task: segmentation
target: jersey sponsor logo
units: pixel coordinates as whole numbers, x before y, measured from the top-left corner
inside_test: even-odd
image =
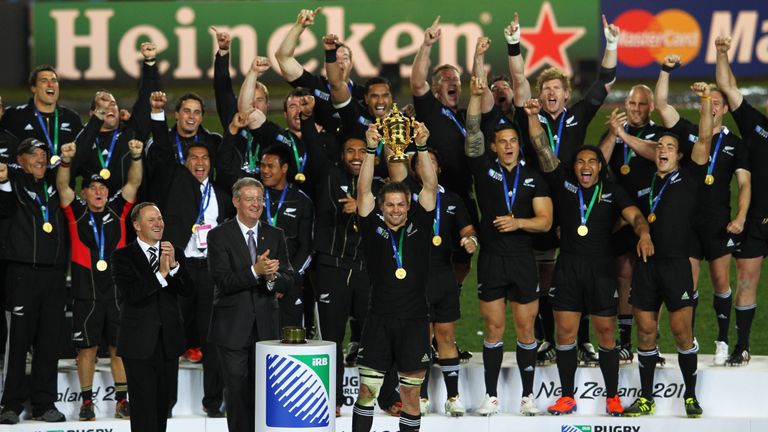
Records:
[[[34,128],[31,124],[27,124],[24,128],[25,131],[30,131],[34,130]]]
[[[381,227],[377,227],[376,229],[376,233],[385,239],[389,239],[389,235],[388,231]]]
[[[407,237],[409,237],[412,235],[417,233],[418,231],[418,230],[413,223],[410,223],[406,230]]]
[[[637,197],[641,197],[649,194],[650,192],[650,187],[649,187],[637,191]]]
[[[266,398],[266,426],[272,428],[306,428],[327,427],[330,421],[329,400],[330,363],[328,354],[296,355],[282,355],[275,354],[266,356]]]
[[[424,362],[429,362],[430,360],[430,358],[428,354],[424,354],[424,355],[421,360],[422,364]]]
[[[617,290],[615,290],[614,293],[613,298],[619,298],[619,296]]]
[[[359,116],[357,120],[360,124],[367,127],[372,122],[363,116]]]
[[[533,178],[525,178],[523,182],[523,186],[533,188],[537,187],[536,186],[536,185]]]
[[[603,201],[607,203],[612,203],[612,193],[606,193],[601,195],[601,201]]]
[[[734,155],[733,150],[734,152],[735,147],[731,146],[724,146],[722,152],[729,155],[733,157]]]
[[[488,173],[487,171],[488,176],[499,182],[503,181],[502,174],[495,170],[491,168],[489,168]]]
[[[8,148],[0,148],[0,157],[8,157]]]
[[[330,100],[330,94],[326,92],[324,92],[318,89],[315,89],[313,92],[314,96],[315,96],[327,102],[328,101]]]
[[[735,245],[735,244],[732,238],[729,238],[727,242],[727,247],[734,247]]]
[[[698,136],[693,134],[689,134],[688,137],[689,142],[694,143],[698,140]]]
[[[567,190],[572,193],[577,193],[578,189],[576,185],[573,184],[566,180],[565,182],[564,180],[564,188]]]
[[[449,205],[446,210],[446,213],[452,214],[456,214],[455,213],[456,206],[452,205]]]
[[[538,119],[540,123],[547,124],[547,121],[546,117],[542,114],[538,114]]]
[[[83,341],[84,339],[82,332],[76,331],[78,332],[73,332],[73,333],[72,337],[73,341]]]
[[[349,193],[348,192],[349,187],[346,185],[342,185],[340,186],[341,190],[345,193]]]
[[[764,129],[761,125],[756,125],[755,128],[755,133],[756,133],[760,136],[765,139],[768,139],[768,130]]]
[[[655,133],[651,133],[646,135],[645,134],[645,139],[647,140],[655,137],[656,135]]]
[[[276,140],[287,145],[291,146],[292,144],[290,140],[283,135],[282,134],[278,134],[276,138]]]
[[[690,300],[690,296],[689,296],[688,292],[684,292],[681,297],[681,300]]]

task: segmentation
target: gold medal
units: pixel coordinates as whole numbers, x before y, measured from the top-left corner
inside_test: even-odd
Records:
[[[108,267],[108,263],[104,260],[103,259],[97,261],[96,267],[98,271],[105,271]]]
[[[100,169],[99,176],[105,180],[107,180],[110,178],[111,174],[110,170],[106,168]]]
[[[582,237],[586,236],[588,233],[588,227],[585,225],[580,225],[577,230],[578,235]]]
[[[650,213],[647,218],[647,219],[649,223],[653,223],[656,221],[657,217],[655,214],[656,213]]]
[[[513,213],[511,212],[507,214],[509,215],[508,216],[512,218],[513,218],[515,217]]]
[[[707,174],[705,178],[704,183],[709,186],[713,184],[715,180],[714,176],[711,174]]]
[[[432,244],[435,246],[440,246],[442,243],[442,239],[440,235],[434,235],[432,239]]]
[[[352,227],[355,232],[358,232],[358,227],[356,223],[354,223],[353,222]]]
[[[401,280],[405,278],[407,274],[406,270],[403,268],[398,268],[395,272],[395,274],[396,278]]]
[[[59,163],[60,157],[57,155],[52,155],[50,159],[50,165],[55,165],[58,161]]]
[[[45,222],[42,227],[43,231],[47,233],[51,233],[53,231],[53,227],[51,223],[49,222]]]
[[[192,228],[191,230],[193,234],[196,233],[196,232],[200,225],[198,224],[193,224]]]
[[[630,173],[631,170],[629,165],[627,164],[623,164],[620,169],[620,171],[622,175],[626,175]]]
[[[296,182],[300,183],[304,183],[306,180],[306,176],[302,173],[297,173],[295,176],[295,178]]]
[[[377,166],[380,164],[380,158],[379,156],[375,156],[374,161],[374,165]]]

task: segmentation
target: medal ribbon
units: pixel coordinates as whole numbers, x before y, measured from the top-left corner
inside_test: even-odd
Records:
[[[506,206],[509,213],[511,213],[516,197],[518,187],[520,170],[520,163],[517,164],[515,168],[515,178],[511,194],[510,193],[506,179],[505,171],[497,159],[497,164],[501,174],[502,178],[505,201]]]
[[[265,205],[267,212],[267,219],[269,224],[276,227],[276,222],[278,217],[279,211],[283,204],[287,194],[288,189],[288,185],[286,185],[283,190],[280,197],[274,216],[274,218],[271,214],[270,192],[265,193],[266,196]]]
[[[593,192],[589,205],[585,212],[584,206],[583,191],[582,187],[578,184],[579,209],[580,213],[581,225],[586,226],[587,221],[590,215],[597,197],[600,195],[602,187],[602,183],[601,181],[597,188]]]
[[[441,193],[438,186],[436,202],[436,216],[434,220],[433,227],[434,235],[439,236],[440,231],[441,209]]]
[[[105,239],[104,232],[104,224],[102,223],[100,231],[101,232],[97,231],[95,219],[92,212],[89,209],[89,215],[92,228],[93,229],[94,239],[99,250],[99,260],[104,260],[104,248],[105,242],[104,237]]]
[[[47,182],[43,179],[43,189],[45,197],[45,203],[43,203],[38,194],[35,194],[35,199],[41,209],[43,219],[45,223],[49,222],[48,201],[49,199]]]
[[[248,165],[250,172],[255,172],[255,165],[258,154],[260,150],[260,145],[257,141],[256,146],[254,151],[253,146],[253,136],[250,130],[245,130],[247,141],[247,147]]]
[[[96,139],[97,149],[97,154],[102,168],[108,168],[112,156],[116,141],[118,137],[118,130],[116,129],[113,134],[109,148],[106,160],[105,162],[102,152],[99,148],[99,139],[97,135]]]
[[[724,134],[722,128],[720,132],[721,133],[719,133],[715,148],[711,158],[711,161],[708,166],[707,173],[709,175],[711,175],[713,171],[722,141],[723,137]]]
[[[211,182],[209,177],[207,184],[205,186],[200,204],[198,215],[196,219],[196,223],[200,224],[204,224],[204,214],[208,207],[210,203],[211,195],[210,190],[211,192]]]
[[[183,156],[182,144],[181,143],[180,136],[176,130],[175,135],[176,148],[179,162],[183,165],[185,164],[185,160]],[[198,135],[194,135],[194,142],[198,142]]]
[[[33,103],[33,108],[36,114],[37,118],[42,130],[51,150],[51,156],[58,155],[59,133],[59,124],[58,109],[54,109],[54,137],[52,142],[50,136],[47,126],[43,120],[42,115]]]
[[[394,239],[394,234],[388,226],[387,230],[389,234],[389,237],[398,269],[403,268],[402,261],[403,241],[405,228],[403,227],[400,228],[399,249],[396,245]]]
[[[303,155],[303,159],[299,157],[297,145],[293,137],[293,133],[287,132],[287,136],[288,136],[291,142],[295,161],[298,173],[303,173],[307,162],[307,152],[305,151]]]
[[[669,183],[671,178],[679,171],[675,169],[675,171],[669,174],[668,175],[657,196],[653,198],[653,192],[655,184],[656,178],[657,178],[655,174],[652,180],[649,195],[649,208],[651,213],[654,213],[656,208],[660,201],[663,193],[665,189]]]
[[[562,140],[562,136],[564,123],[565,118],[567,114],[567,110],[564,109],[561,115],[562,115],[558,128],[558,132],[556,136],[556,141],[552,134],[548,119],[545,123],[547,129],[548,137],[550,141],[550,145],[556,156],[558,156],[559,152],[560,144]]]
[[[453,111],[448,108],[442,108],[442,114],[450,118],[455,124],[459,129],[463,136],[466,138],[466,130],[464,126],[457,120],[453,112]]]
[[[625,142],[623,145],[623,159],[625,165],[629,165],[631,160],[636,154],[633,149],[631,149]],[[642,129],[634,136],[639,139],[642,134]],[[629,125],[625,124],[624,128],[628,134]]]

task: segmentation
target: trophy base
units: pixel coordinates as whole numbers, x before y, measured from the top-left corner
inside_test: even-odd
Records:
[[[388,158],[388,162],[391,163],[405,163],[409,162],[409,158],[406,154],[402,153],[403,154],[394,154],[389,156]]]

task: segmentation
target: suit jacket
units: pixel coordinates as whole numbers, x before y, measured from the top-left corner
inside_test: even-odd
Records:
[[[208,341],[231,349],[241,349],[247,345],[257,314],[271,314],[275,305],[273,292],[268,291],[266,282],[264,278],[255,279],[251,269],[253,264],[245,239],[235,218],[215,228],[208,234],[208,263],[211,276],[215,284],[213,310],[209,330]],[[271,258],[278,258],[280,263],[277,280],[274,285],[274,292],[284,292],[292,287],[295,277],[289,258],[284,234],[282,230],[264,223],[259,223],[257,245],[257,253],[261,254],[269,248]],[[273,299],[272,309],[267,310],[263,301],[265,297]]]
[[[111,260],[112,275],[116,286],[121,296],[120,324],[117,341],[117,353],[122,357],[140,359],[149,358],[153,353],[162,328],[162,341],[163,349],[167,357],[174,358],[182,354],[186,348],[182,318],[178,306],[177,295],[191,295],[194,291],[194,286],[183,265],[183,251],[175,247],[175,255],[181,267],[175,275],[166,277],[167,286],[163,288],[152,270],[148,260],[138,243],[134,241],[125,247],[114,251]]]

